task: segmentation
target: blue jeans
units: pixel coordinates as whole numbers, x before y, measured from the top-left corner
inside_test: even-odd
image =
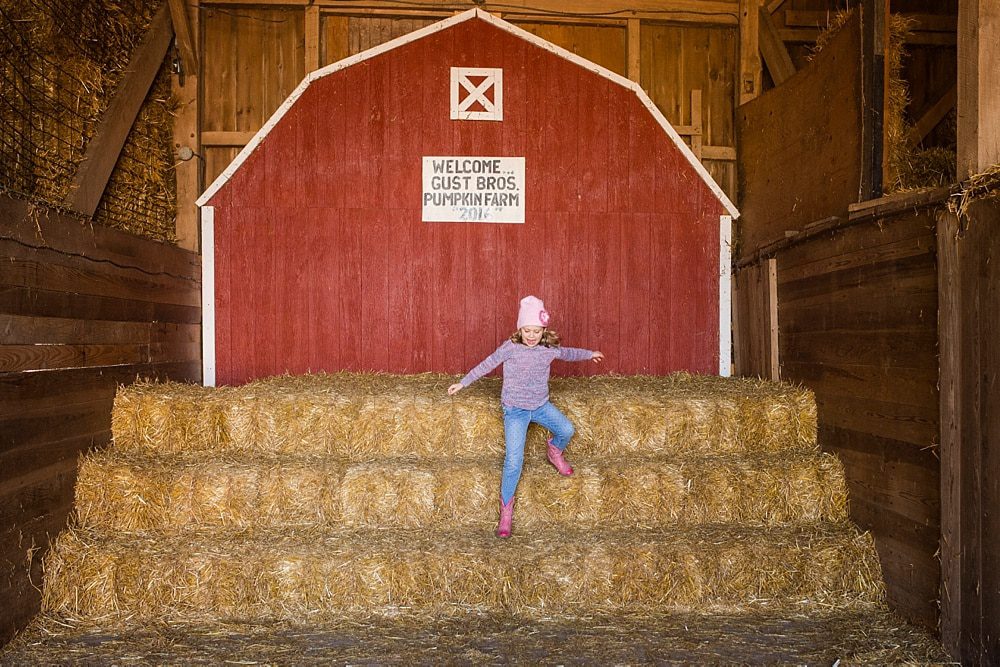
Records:
[[[513,498],[522,470],[527,429],[531,422],[538,423],[553,434],[552,443],[561,450],[565,449],[575,432],[575,428],[565,415],[548,401],[533,411],[514,407],[503,406],[505,437],[505,458],[502,477],[501,490],[502,501],[505,505]]]

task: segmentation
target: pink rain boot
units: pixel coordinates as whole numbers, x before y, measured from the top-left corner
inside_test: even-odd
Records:
[[[562,450],[552,444],[551,437],[547,442],[547,456],[548,460],[557,470],[560,475],[565,476],[569,476],[573,474],[573,469],[565,459]]]
[[[500,518],[496,533],[497,537],[502,538],[510,538],[512,531],[512,522],[515,499],[512,497],[509,503],[504,504],[501,495],[500,500]]]

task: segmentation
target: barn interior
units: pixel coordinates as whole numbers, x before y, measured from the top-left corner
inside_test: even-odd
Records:
[[[446,0],[0,0],[0,246],[0,592],[0,663],[212,663],[229,658],[261,662],[795,662],[996,664],[1000,657],[1000,576],[987,560],[996,547],[997,468],[998,275],[1000,224],[1000,5],[984,0],[539,0],[451,2]],[[494,490],[470,463],[442,458],[456,429],[474,439],[498,438],[488,407],[499,385],[486,382],[461,409],[436,405],[446,377],[387,378],[370,374],[280,378],[210,391],[205,382],[205,229],[198,201],[310,73],[476,8],[638,84],[736,209],[731,250],[732,381],[687,374],[658,378],[554,382],[581,425],[580,450],[617,475],[583,465],[574,486],[555,490],[553,479],[526,479],[524,528],[559,520],[619,530],[625,521],[700,526],[655,542],[622,537],[616,551],[582,541],[496,549],[492,541],[361,535],[359,527],[414,529],[425,521],[489,531]],[[358,601],[372,588],[437,610],[447,577],[427,574],[436,591],[410,579],[453,560],[453,551],[467,556],[464,600],[504,611],[492,616],[380,614]],[[670,427],[659,436],[678,485],[713,491],[687,500],[621,463],[650,435],[642,416],[668,414]],[[265,621],[249,622],[241,574],[253,571],[254,586],[301,590],[316,576],[341,587],[305,601],[274,592]],[[446,489],[422,515],[413,478],[453,484],[479,503],[471,520]],[[767,452],[754,475],[720,472],[706,456],[748,457],[747,442]],[[578,583],[557,588],[546,565],[560,547],[581,565]],[[323,526],[340,522],[356,532],[282,536],[281,525],[319,515]],[[771,585],[815,605],[777,616],[762,601]],[[212,527],[237,531],[243,559],[213,552]],[[586,494],[589,479],[607,494],[590,516],[560,510]],[[394,471],[375,467],[372,459],[420,449],[428,459]],[[219,612],[178,620],[160,612],[165,598]],[[492,574],[532,586],[506,594],[470,584]],[[595,573],[606,560],[615,571],[643,571],[619,591]],[[335,430],[349,464],[316,463]],[[379,584],[334,575],[366,557]],[[740,540],[713,551],[725,522],[746,522]],[[95,525],[132,537],[102,552]],[[279,469],[249,466],[276,448],[289,457]],[[768,571],[781,546],[798,564]],[[184,565],[169,559],[184,549],[210,555]],[[329,504],[326,478],[338,480],[340,505]],[[266,570],[296,573],[294,584],[269,578]],[[120,608],[122,589],[134,592],[136,607]],[[272,506],[244,503],[249,487]],[[792,520],[829,522],[809,533]],[[632,419],[608,417],[626,402]],[[174,531],[153,545],[148,530]],[[601,606],[617,595],[634,607]],[[409,570],[381,561],[396,553]],[[326,604],[352,613],[328,618]]]

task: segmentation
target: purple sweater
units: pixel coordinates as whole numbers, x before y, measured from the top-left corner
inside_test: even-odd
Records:
[[[544,404],[549,398],[548,384],[551,362],[556,359],[568,361],[585,361],[592,358],[593,352],[584,349],[563,347],[550,348],[539,345],[530,347],[507,340],[494,352],[469,372],[460,382],[464,388],[484,376],[499,365],[504,363],[501,401],[504,406],[533,410]]]

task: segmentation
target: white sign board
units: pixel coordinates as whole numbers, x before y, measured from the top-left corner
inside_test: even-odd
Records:
[[[422,168],[422,221],[427,222],[457,222],[524,223],[525,157],[424,156]]]

